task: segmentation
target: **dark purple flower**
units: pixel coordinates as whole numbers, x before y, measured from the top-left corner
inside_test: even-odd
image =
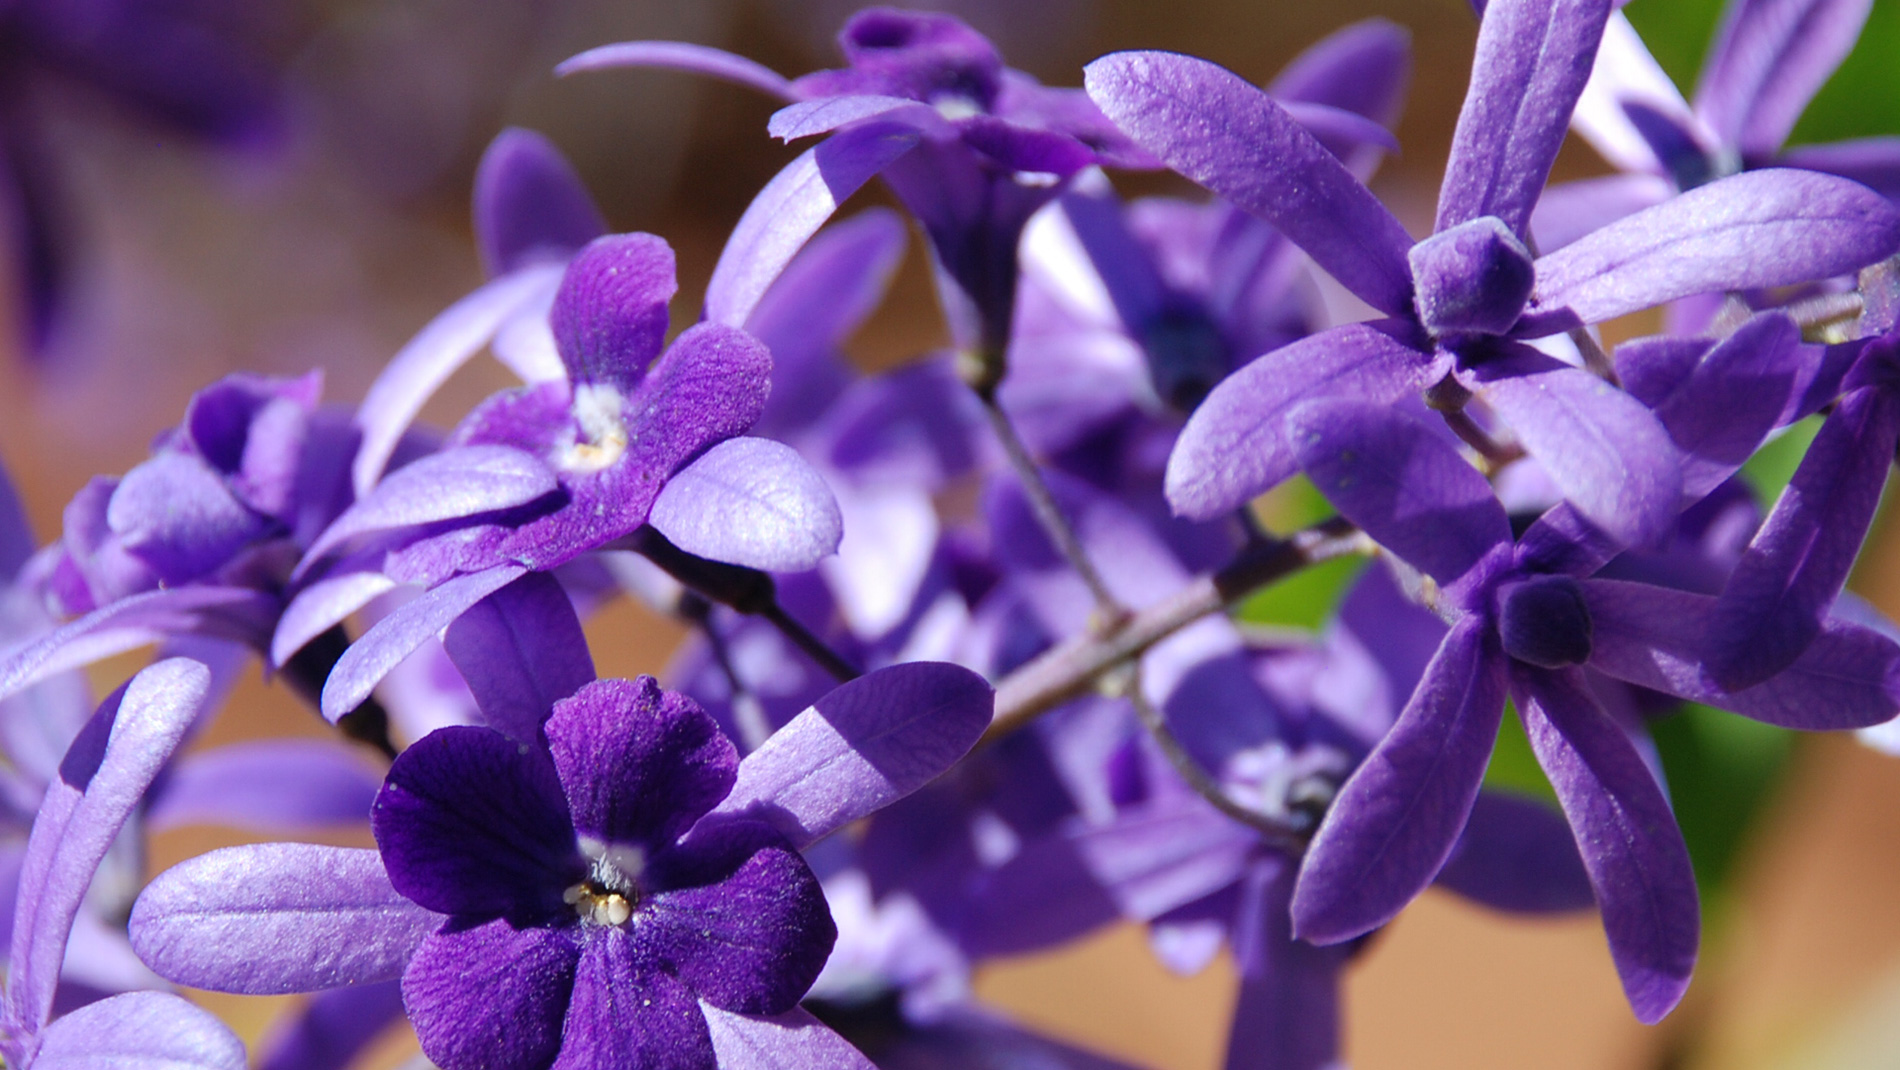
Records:
[[[1688,857],[1666,799],[1623,725],[1604,709],[1583,669],[1795,729],[1839,729],[1878,723],[1900,708],[1900,646],[1866,628],[1831,620],[1798,661],[1762,684],[1729,694],[1713,683],[1701,656],[1715,601],[1705,596],[1620,580],[1589,578],[1605,561],[1576,542],[1566,507],[1555,508],[1514,543],[1510,523],[1485,479],[1426,423],[1360,402],[1308,402],[1288,422],[1301,467],[1337,507],[1383,546],[1436,581],[1435,603],[1454,623],[1392,729],[1345,784],[1306,856],[1293,902],[1295,930],[1309,940],[1332,942],[1353,938],[1387,921],[1441,870],[1471,812],[1508,693],[1577,836],[1624,988],[1638,1017],[1652,1022],[1668,1012],[1684,992],[1695,955],[1699,908]]]
[[[980,679],[954,666],[918,663],[874,673],[827,695],[742,762],[703,710],[650,680],[593,682],[559,703],[545,725],[546,748],[477,726],[438,730],[398,758],[373,818],[381,852],[285,844],[230,848],[187,862],[156,879],[136,904],[131,927],[139,954],[167,976],[197,986],[253,993],[303,991],[403,979],[404,1002],[431,1059],[451,1070],[504,1054],[503,1065],[676,1065],[808,1068],[867,1065],[846,1044],[795,1007],[828,952],[833,930],[819,888],[797,850],[923,785],[964,754],[990,719],[992,693]]]
[[[1433,403],[1454,410],[1473,394],[1506,423],[1583,515],[1627,546],[1660,538],[1678,511],[1681,481],[1667,436],[1646,409],[1609,385],[1520,342],[1688,295],[1827,277],[1882,257],[1900,243],[1900,212],[1865,188],[1830,176],[1784,171],[1734,176],[1607,227],[1554,254],[1534,260],[1524,236],[1610,9],[1609,0],[1501,0],[1486,7],[1469,94],[1455,136],[1433,235],[1416,244],[1373,195],[1273,102],[1228,72],[1203,61],[1157,53],[1121,53],[1092,63],[1087,80],[1094,98],[1134,138],[1183,173],[1271,222],[1358,296],[1391,318],[1330,331],[1271,353],[1223,382],[1189,422],[1170,461],[1167,490],[1177,511],[1200,518],[1227,511],[1292,474],[1296,464],[1283,426],[1291,408],[1317,397],[1357,398],[1383,405],[1436,386]]]

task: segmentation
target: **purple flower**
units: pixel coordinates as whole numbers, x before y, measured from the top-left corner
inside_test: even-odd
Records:
[[[788,80],[748,60],[709,48],[664,42],[635,42],[601,47],[567,61],[561,72],[631,65],[679,67],[733,80],[776,96],[790,105],[774,116],[769,130],[787,140],[819,134],[834,136],[791,166],[760,196],[728,247],[728,255],[788,245],[784,259],[857,187],[881,172],[932,239],[940,291],[957,343],[1000,356],[1009,338],[1016,281],[1016,244],[1028,216],[1061,192],[1067,181],[1088,165],[1153,166],[1079,91],[1043,87],[1021,72],[1006,68],[991,42],[953,16],[874,7],[852,16],[838,37],[849,66]],[[720,320],[722,303],[709,292],[709,315]],[[726,290],[718,271],[710,291]]]
[[[1726,175],[1767,167],[1792,167],[1831,173],[1862,182],[1891,198],[1900,193],[1900,139],[1885,137],[1785,148],[1785,141],[1805,107],[1854,46],[1871,6],[1866,0],[1730,0],[1692,100],[1686,102],[1621,12],[1612,14],[1588,84],[1578,102],[1572,125],[1611,163],[1626,173],[1553,187],[1532,224],[1545,250],[1558,248],[1595,227]]]
[[[1183,173],[1271,222],[1358,296],[1391,318],[1332,330],[1268,354],[1222,383],[1190,420],[1170,460],[1167,491],[1176,510],[1199,519],[1227,511],[1292,474],[1296,464],[1283,425],[1290,409],[1316,397],[1357,398],[1384,405],[1434,387],[1433,404],[1454,411],[1474,395],[1505,422],[1584,517],[1627,546],[1661,537],[1679,507],[1681,482],[1666,434],[1642,406],[1595,377],[1530,349],[1521,342],[1692,294],[1818,279],[1879,259],[1900,244],[1900,212],[1865,188],[1830,176],[1783,171],[1734,176],[1619,222],[1549,256],[1533,260],[1525,231],[1610,11],[1608,0],[1501,0],[1486,7],[1469,94],[1456,132],[1433,235],[1416,244],[1371,193],[1270,99],[1215,65],[1181,56],[1127,52],[1095,61],[1086,79],[1096,100],[1134,138]]]
[[[983,681],[952,665],[911,664],[875,673],[829,694],[742,762],[703,710],[650,680],[593,682],[557,703],[545,726],[546,748],[481,726],[440,729],[400,756],[376,805],[377,852],[279,843],[227,849],[185,863],[156,879],[136,904],[131,929],[141,957],[181,983],[241,992],[288,992],[403,979],[404,1002],[431,1059],[447,1069],[491,1065],[607,1065],[802,1067],[863,1065],[847,1045],[795,1007],[829,951],[833,930],[820,891],[797,849],[919,787],[964,754],[988,721],[993,697]]]
[[[354,645],[326,686],[323,707],[334,718],[355,707],[393,664],[476,602],[527,571],[546,571],[633,534],[649,522],[682,549],[735,564],[776,569],[807,569],[836,548],[840,534],[837,508],[821,477],[788,448],[765,440],[738,437],[761,415],[772,363],[765,347],[745,331],[711,322],[692,325],[663,350],[668,301],[675,291],[673,252],[660,238],[634,233],[597,239],[570,261],[549,321],[567,377],[494,396],[462,422],[448,449],[391,473],[315,540],[301,568],[307,573],[341,549],[356,551],[316,578],[309,601],[286,615],[285,628],[307,636],[346,615],[393,580],[432,589],[379,624]]]
[[[1696,951],[1698,907],[1688,856],[1663,792],[1623,726],[1604,709],[1583,669],[1793,729],[1840,729],[1879,723],[1900,708],[1900,646],[1866,628],[1831,620],[1797,662],[1763,683],[1730,694],[1714,684],[1702,659],[1715,601],[1703,595],[1591,576],[1604,562],[1577,542],[1566,508],[1555,508],[1513,543],[1510,523],[1485,479],[1425,422],[1362,403],[1331,401],[1301,405],[1288,420],[1300,465],[1331,501],[1381,545],[1437,582],[1436,607],[1454,622],[1393,728],[1343,787],[1306,856],[1293,901],[1295,932],[1319,943],[1351,939],[1387,921],[1441,870],[1471,812],[1508,693],[1576,835],[1627,995],[1639,1019],[1653,1021],[1670,1011],[1686,987]]]

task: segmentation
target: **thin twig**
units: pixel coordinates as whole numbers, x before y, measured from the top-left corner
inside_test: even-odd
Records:
[[[862,671],[850,663],[801,623],[787,613],[776,600],[759,610],[759,615],[774,625],[782,635],[815,661],[822,668],[842,684],[860,678]]]
[[[1055,501],[1037,466],[1008,416],[992,396],[984,397],[984,407],[994,431],[1027,496],[1036,519],[1063,558],[1085,583],[1096,603],[1098,615],[1097,630],[1105,630],[1126,615],[1126,611],[1109,590]]]
[[[1578,349],[1585,369],[1615,386],[1621,387],[1620,378],[1611,359],[1594,335],[1585,327],[1578,327],[1568,331],[1568,336]]]
[[[1442,419],[1458,437],[1482,457],[1490,472],[1493,473],[1525,455],[1521,447],[1500,443],[1487,432],[1463,409],[1441,411]]]
[[[1372,546],[1348,521],[1335,517],[1281,540],[1250,547],[1220,571],[1196,578],[1169,598],[1127,617],[1118,627],[1103,635],[1079,635],[1053,648],[1011,673],[997,687],[994,719],[983,739],[987,743],[1022,728],[1042,713],[1089,692],[1105,673],[1134,659],[1175,632],[1240,600],[1258,589],[1312,565],[1352,553],[1366,552]]]
[[[1163,713],[1150,702],[1142,691],[1138,668],[1132,664],[1126,667],[1126,697],[1133,706],[1139,720],[1175,771],[1189,787],[1223,814],[1258,831],[1273,846],[1294,854],[1305,851],[1306,830],[1281,823],[1265,814],[1236,802],[1184,747],[1172,732]]]

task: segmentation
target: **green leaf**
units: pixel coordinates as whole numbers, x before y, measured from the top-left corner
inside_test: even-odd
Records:
[[[1708,894],[1725,884],[1754,820],[1779,784],[1792,748],[1793,734],[1787,730],[1696,704],[1686,704],[1680,714],[1652,723],[1651,729],[1667,778],[1673,807],[1687,843],[1699,885]]]

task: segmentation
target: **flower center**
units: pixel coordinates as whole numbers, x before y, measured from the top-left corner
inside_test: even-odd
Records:
[[[588,877],[565,890],[563,898],[583,921],[610,926],[622,926],[628,923],[640,901],[637,879],[644,868],[644,852],[638,847],[609,843],[583,835],[577,845],[591,864]]]
[[[575,386],[571,409],[577,428],[575,439],[566,449],[560,463],[566,471],[578,473],[597,472],[611,465],[623,455],[629,443],[629,436],[623,418],[624,398],[614,386],[604,383],[582,383]]]

